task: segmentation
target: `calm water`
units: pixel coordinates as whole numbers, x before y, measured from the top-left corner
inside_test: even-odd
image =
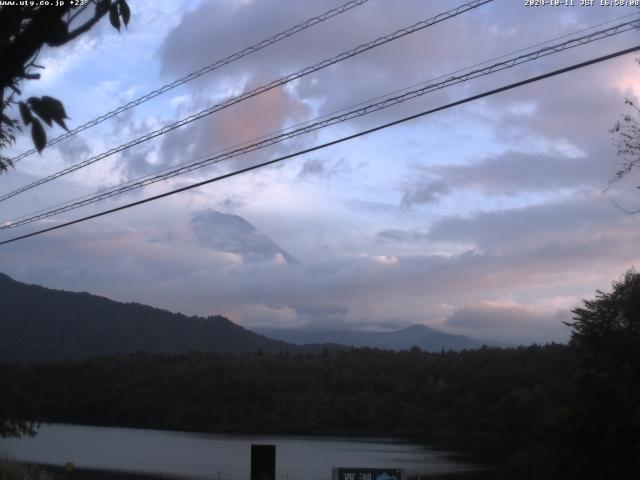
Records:
[[[460,463],[445,452],[432,450],[428,447],[393,439],[255,436],[185,433],[181,432],[53,424],[42,426],[36,438],[0,439],[0,455],[12,457],[19,461],[56,465],[71,461],[79,468],[86,468],[169,475],[187,479],[217,479],[219,474],[223,480],[248,479],[250,475],[250,444],[276,444],[277,479],[330,480],[332,466],[357,466],[406,468],[409,474],[453,472],[470,469],[470,465]]]

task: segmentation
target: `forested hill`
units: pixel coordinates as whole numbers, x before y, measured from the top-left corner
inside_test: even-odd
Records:
[[[187,316],[135,303],[122,303],[86,293],[75,293],[50,289],[18,282],[0,273],[0,361],[33,361],[108,355],[124,355],[132,352],[179,353],[194,351],[225,353],[234,353],[298,351],[300,347],[267,338],[245,329],[221,316],[203,318]]]
[[[413,436],[421,437],[462,433],[527,435],[538,424],[551,419],[574,401],[574,358],[566,345],[547,345],[507,349],[487,348],[459,352],[429,353],[416,349],[399,352],[371,349],[329,350],[321,354],[280,354],[224,355],[193,353],[182,355],[161,355],[139,354],[116,358],[106,357],[65,362],[51,362],[22,365],[0,364],[0,376],[17,390],[28,393],[44,421],[210,432],[346,435]]]

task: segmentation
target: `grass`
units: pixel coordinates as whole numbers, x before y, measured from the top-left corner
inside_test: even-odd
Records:
[[[0,480],[53,480],[53,477],[49,473],[37,466],[32,466],[22,465],[9,458],[0,458]]]

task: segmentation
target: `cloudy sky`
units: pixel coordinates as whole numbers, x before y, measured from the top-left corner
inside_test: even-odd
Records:
[[[618,165],[610,130],[625,111],[624,99],[640,96],[640,68],[629,55],[426,117],[201,188],[44,235],[0,247],[0,269],[20,281],[139,302],[189,314],[222,314],[245,326],[387,329],[417,323],[481,338],[518,343],[566,340],[569,311],[640,262],[640,215],[628,215],[611,203],[631,209],[640,207],[637,176],[607,187]],[[629,20],[636,10],[623,7],[526,7],[521,0],[496,1],[268,92],[2,203],[2,222],[250,140],[559,37],[584,34]],[[72,128],[178,78],[340,4],[340,0],[131,0],[132,18],[129,29],[119,34],[105,21],[72,44],[42,52],[43,78],[24,85],[26,95],[52,95],[64,101]],[[0,179],[1,192],[10,191],[171,122],[371,40],[460,5],[464,0],[371,0],[361,6],[176,89],[22,162]],[[499,86],[640,43],[636,30],[421,97],[411,102],[185,175],[105,202],[24,227],[0,231],[1,240],[106,209],[340,137]],[[30,147],[30,140],[22,137],[11,152],[15,155]]]

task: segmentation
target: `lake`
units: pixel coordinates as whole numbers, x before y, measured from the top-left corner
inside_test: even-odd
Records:
[[[60,466],[69,461],[75,463],[77,468],[84,468],[171,476],[187,479],[247,480],[250,476],[250,444],[276,444],[277,480],[326,480],[331,478],[331,467],[337,466],[406,468],[409,475],[457,472],[470,470],[474,467],[455,459],[451,453],[435,450],[425,446],[397,439],[352,438],[206,434],[123,428],[115,428],[58,424],[42,425],[36,438],[0,439],[0,455],[13,458],[17,461]]]

